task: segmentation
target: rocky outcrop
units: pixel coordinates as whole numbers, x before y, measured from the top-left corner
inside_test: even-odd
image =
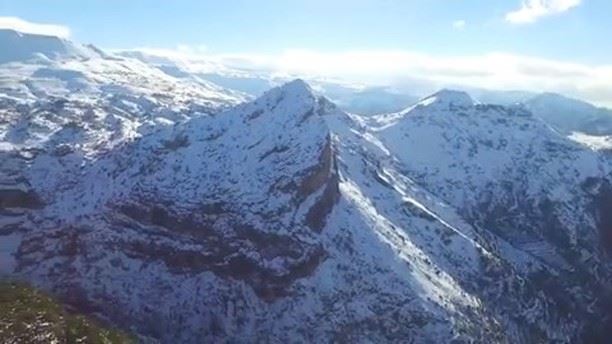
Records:
[[[326,253],[320,245],[314,245],[300,241],[297,237],[267,233],[248,224],[241,223],[241,216],[223,208],[221,204],[201,205],[199,215],[181,216],[159,205],[146,206],[142,203],[134,203],[111,210],[112,215],[116,210],[130,218],[114,217],[113,224],[122,227],[147,226],[148,239],[144,241],[136,240],[119,244],[118,249],[132,258],[147,261],[162,261],[172,271],[178,274],[195,273],[210,271],[223,278],[229,278],[243,281],[252,286],[253,290],[266,301],[287,295],[288,289],[295,280],[309,276],[326,257]],[[266,261],[282,262],[282,271],[278,267],[271,267]],[[189,243],[192,249],[181,248],[181,243]]]
[[[26,167],[22,158],[13,154],[6,154],[1,157],[7,159],[6,165],[0,168],[0,210],[13,208],[36,209],[43,207],[43,201],[26,178],[19,174],[24,172],[18,169]]]
[[[323,189],[322,193],[317,198],[314,204],[310,207],[305,216],[306,224],[313,230],[317,232],[321,231],[325,225],[327,216],[332,210],[334,205],[340,197],[339,186],[338,172],[336,164],[336,159],[332,146],[331,137],[328,136],[325,144],[319,158],[319,162],[301,183],[298,188],[298,195],[299,199],[305,199],[317,191]]]
[[[105,118],[91,110],[75,130],[60,130],[74,120],[76,102],[55,104],[34,115],[57,119],[55,139],[11,169],[11,178],[22,174],[35,185],[22,190],[37,190],[46,202],[44,208],[28,210],[17,255],[17,274],[65,297],[70,303],[163,342],[295,342],[332,341],[402,342],[416,337],[431,342],[573,342],[605,327],[610,270],[600,245],[608,242],[610,187],[601,181],[610,168],[598,154],[566,139],[524,112],[499,106],[477,105],[463,93],[442,91],[401,113],[365,118],[343,113],[325,99],[319,99],[303,81],[295,81],[254,100],[213,116],[203,115],[170,125],[141,127],[136,134],[123,120],[139,122],[129,111],[161,111],[155,98],[115,95],[115,105],[104,109]],[[38,133],[15,124],[11,143],[28,144]],[[89,137],[100,124],[105,137],[95,142]]]
[[[311,276],[329,255],[316,235],[323,230],[327,217],[340,197],[338,173],[332,138],[321,117],[328,114],[328,109],[317,109],[319,102],[303,82],[297,81],[271,92],[260,99],[229,112],[195,120],[126,146],[119,154],[95,162],[92,171],[104,170],[115,179],[108,183],[126,183],[132,187],[109,197],[103,208],[105,226],[116,228],[138,228],[143,236],[105,244],[137,261],[160,262],[171,272],[178,275],[191,275],[211,272],[223,280],[245,282],[263,300],[268,302],[290,295],[293,284],[298,280]],[[243,133],[259,126],[268,131],[271,125],[282,127],[283,131],[273,130],[275,136],[245,137]],[[225,156],[210,148],[217,145],[221,147],[237,146]],[[211,130],[223,132],[213,140],[203,139]],[[236,118],[244,118],[240,125],[227,126],[227,121]],[[192,150],[209,154],[194,162]],[[112,172],[116,158],[125,166]],[[129,177],[132,173],[143,177],[136,184]],[[304,213],[303,219],[291,219],[297,211]],[[86,188],[97,181],[85,182]],[[187,199],[181,192],[193,195]],[[262,195],[262,189],[271,191]],[[125,157],[136,164],[127,163]],[[146,154],[146,158],[134,158]]]
[[[38,195],[33,190],[11,189],[0,189],[0,209],[13,208],[22,208],[35,209],[39,208],[43,205]]]
[[[601,240],[601,245],[609,254],[612,253],[612,185],[608,179],[600,178],[588,178],[582,185],[583,189],[592,197],[591,208],[597,222],[597,227],[599,231],[599,235]]]

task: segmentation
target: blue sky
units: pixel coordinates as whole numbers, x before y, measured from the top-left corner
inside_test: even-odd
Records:
[[[0,0],[0,27],[41,23],[56,25],[35,28],[39,30],[70,34],[71,39],[109,49],[146,49],[157,52],[186,54],[192,62],[198,58],[243,64],[296,74],[318,74],[380,84],[398,83],[410,79],[425,80],[436,87],[459,84],[477,87],[561,92],[606,105],[612,105],[612,43],[612,26],[609,22],[612,3],[608,0],[215,0]]]
[[[0,0],[0,16],[15,16],[34,22],[58,23],[70,27],[75,40],[94,43],[105,48],[129,48],[140,46],[170,48],[182,45],[205,46],[216,52],[244,52],[273,53],[288,49],[315,49],[321,51],[335,51],[349,49],[415,49],[434,54],[474,54],[492,51],[502,51],[548,58],[560,58],[587,63],[605,63],[612,54],[612,45],[608,43],[612,33],[609,16],[612,11],[612,2],[605,0],[584,0],[580,5],[561,13],[541,18],[534,23],[514,24],[506,20],[505,15],[521,6],[522,0],[228,0],[221,1],[214,0],[59,0],[51,1],[29,0]],[[464,20],[465,26],[461,29],[452,23]]]

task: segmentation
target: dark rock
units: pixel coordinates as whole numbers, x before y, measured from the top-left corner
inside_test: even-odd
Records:
[[[0,209],[11,208],[21,208],[36,209],[41,208],[43,204],[37,193],[31,190],[26,191],[19,189],[0,189]]]

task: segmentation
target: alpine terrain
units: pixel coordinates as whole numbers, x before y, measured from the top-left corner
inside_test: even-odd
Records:
[[[168,72],[128,54],[117,55],[55,37],[0,29],[0,274],[33,284],[81,311],[151,343],[251,342],[290,343],[329,342],[364,343],[594,343],[608,338],[612,303],[612,161],[608,146],[593,144],[594,131],[578,135],[530,111],[528,106],[483,104],[461,91],[442,90],[398,112],[365,116],[348,113],[298,79],[270,89],[257,98],[245,91],[219,86],[202,77]]]

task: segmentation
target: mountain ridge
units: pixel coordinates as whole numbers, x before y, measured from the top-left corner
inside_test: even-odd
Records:
[[[0,63],[16,62],[35,58],[39,58],[43,60],[55,59],[86,58],[95,55],[94,51],[73,43],[71,41],[54,36],[37,34],[25,33],[10,29],[0,29],[0,45],[11,48],[3,51],[0,55]]]
[[[251,100],[217,86],[181,80],[133,60],[98,57],[95,61],[54,61],[51,68],[72,71],[64,79],[92,79],[87,89],[76,92],[56,87],[51,97],[48,84],[39,86],[44,93],[32,92],[27,84],[58,79],[36,62],[23,62],[15,69],[0,65],[0,75],[12,76],[1,89],[0,166],[0,237],[10,243],[0,253],[13,259],[4,269],[14,277],[26,279],[87,313],[100,314],[115,324],[161,342],[237,341],[306,342],[321,340],[356,342],[395,342],[419,338],[431,342],[576,342],[604,338],[610,316],[606,301],[611,296],[605,286],[612,277],[609,260],[610,222],[608,218],[612,167],[609,155],[571,140],[522,107],[479,104],[462,92],[443,90],[400,112],[366,117],[345,112],[302,80],[292,81]],[[19,71],[29,83],[14,80]],[[105,95],[100,103],[89,103],[99,95]]]

